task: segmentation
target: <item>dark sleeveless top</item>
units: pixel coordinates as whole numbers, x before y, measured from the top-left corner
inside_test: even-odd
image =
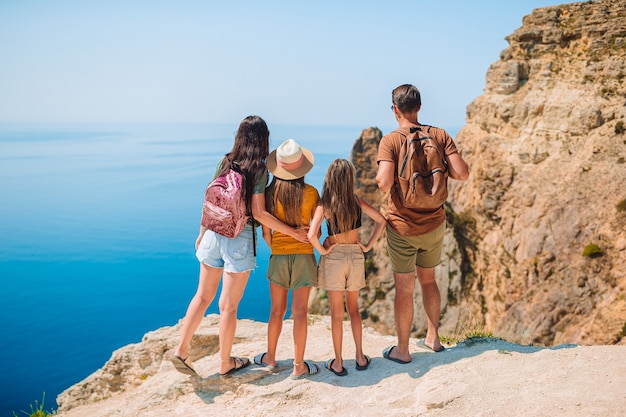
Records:
[[[332,224],[327,218],[326,221],[328,235],[334,235],[347,232],[356,229],[360,228],[362,224],[361,221],[362,210],[360,206],[358,206],[358,209],[355,223],[353,225],[349,230],[338,230],[338,227],[336,226],[337,220],[335,215],[333,216],[333,220]]]

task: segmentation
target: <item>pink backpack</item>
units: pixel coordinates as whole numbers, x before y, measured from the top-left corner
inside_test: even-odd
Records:
[[[205,194],[205,200],[203,206],[201,224],[208,229],[214,232],[229,238],[234,238],[243,230],[249,219],[249,215],[246,208],[246,203],[244,198],[243,181],[243,174],[231,168],[226,174],[217,177],[207,186]]]

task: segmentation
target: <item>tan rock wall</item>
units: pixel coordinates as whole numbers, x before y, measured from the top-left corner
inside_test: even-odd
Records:
[[[485,92],[467,107],[467,123],[455,140],[472,171],[468,182],[450,181],[449,224],[442,265],[437,268],[437,278],[442,294],[442,334],[453,335],[476,329],[487,330],[513,341],[549,345],[564,343],[623,343],[626,323],[626,212],[622,205],[626,204],[626,134],[619,131],[626,121],[626,2],[605,0],[537,9],[523,19],[523,26],[507,37],[510,45],[487,71]],[[393,308],[394,287],[383,238],[368,257],[368,288],[361,294],[365,323],[383,332],[394,333]],[[357,166],[361,195],[384,210],[386,197],[375,188],[376,149],[382,133],[373,127],[365,130],[354,146],[352,160]],[[421,336],[427,327],[417,288],[414,336]],[[600,257],[583,256],[584,249],[594,243],[603,251]],[[327,313],[326,304],[313,302],[312,311]]]

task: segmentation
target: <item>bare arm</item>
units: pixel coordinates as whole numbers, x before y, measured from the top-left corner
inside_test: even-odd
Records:
[[[262,235],[267,245],[267,246],[271,248],[272,238],[272,230],[268,227],[264,225],[262,225]]]
[[[469,176],[469,168],[467,164],[463,159],[460,154],[455,152],[455,153],[446,156],[447,162],[448,162],[449,176],[454,179],[459,180],[467,180]]]
[[[373,220],[374,220],[376,224],[371,236],[367,244],[362,244],[360,241],[359,244],[363,252],[368,252],[372,248],[375,243],[380,237],[386,225],[386,220],[384,216],[379,211],[364,200],[359,197],[359,201],[363,212]]]
[[[307,234],[307,228],[295,228],[285,224],[279,220],[266,210],[265,205],[265,196],[262,192],[257,194],[253,194],[252,201],[252,212],[255,219],[268,228],[286,234],[303,243],[308,243]]]
[[[203,226],[201,225],[200,227],[199,234],[196,240],[195,245],[195,249],[197,250],[200,243],[207,229]]]
[[[395,163],[390,161],[379,161],[378,171],[376,177],[376,181],[380,190],[383,192],[386,192],[390,190],[394,183],[395,171]]]
[[[321,232],[321,225],[324,218],[322,205],[318,205],[315,210],[313,216],[308,233],[308,237],[309,241],[313,247],[317,250],[320,255],[325,255],[329,253],[332,248],[325,248],[321,243],[319,239]]]

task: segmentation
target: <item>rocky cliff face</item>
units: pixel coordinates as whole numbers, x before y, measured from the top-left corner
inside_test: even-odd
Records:
[[[191,358],[200,377],[192,377],[178,373],[170,361],[179,339],[182,323],[147,333],[141,342],[118,349],[103,367],[58,396],[58,417],[88,417],[250,416],[357,416],[361,417],[402,416],[454,417],[474,415],[593,416],[622,416],[626,411],[626,397],[622,391],[626,381],[626,346],[563,346],[548,349],[531,346],[522,346],[496,339],[471,339],[450,347],[442,354],[415,347],[417,340],[411,339],[413,362],[409,365],[396,363],[382,358],[381,351],[396,340],[391,336],[383,336],[368,328],[363,331],[363,349],[372,359],[367,371],[355,371],[354,344],[346,342],[343,347],[344,366],[348,369],[348,375],[340,378],[324,368],[324,361],[334,356],[330,331],[330,317],[309,316],[306,358],[319,366],[319,373],[299,380],[291,379],[293,356],[293,320],[285,320],[277,351],[278,369],[273,370],[254,364],[228,377],[219,377],[219,315],[210,315],[204,318],[191,342]],[[267,324],[239,319],[232,354],[251,358],[266,350]],[[351,330],[347,320],[343,329],[346,339]]]
[[[468,182],[451,181],[448,214],[449,225],[443,264],[436,270],[442,295],[442,334],[456,334],[476,329],[486,330],[512,341],[550,345],[565,343],[597,344],[626,343],[626,70],[626,2],[605,0],[537,9],[524,18],[522,26],[507,38],[509,46],[487,72],[485,93],[467,107],[467,123],[455,139],[472,172]],[[393,333],[393,279],[388,266],[384,238],[368,257],[368,290],[363,292],[362,305],[367,324],[383,332]],[[366,199],[383,207],[387,198],[375,189],[376,148],[382,133],[374,128],[365,130],[354,146],[352,161],[357,163],[360,189]],[[426,322],[420,307],[416,309],[414,336],[425,333]],[[326,308],[323,303],[317,303],[317,310]]]

